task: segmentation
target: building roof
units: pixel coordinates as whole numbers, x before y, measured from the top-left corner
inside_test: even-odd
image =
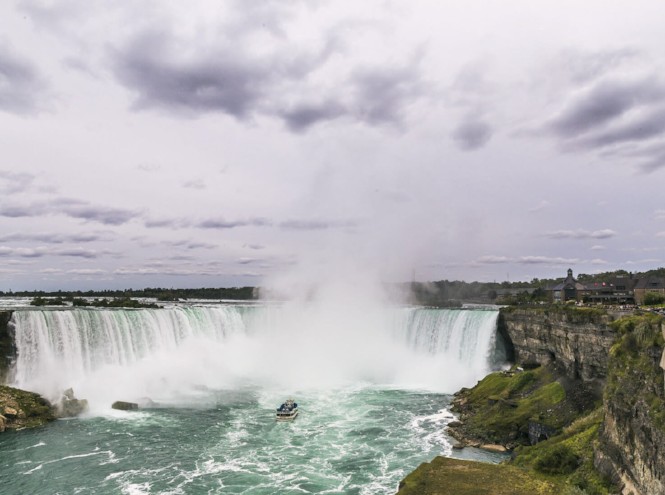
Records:
[[[636,284],[634,288],[637,289],[665,289],[665,278],[656,276],[651,276],[639,279],[638,279]]]

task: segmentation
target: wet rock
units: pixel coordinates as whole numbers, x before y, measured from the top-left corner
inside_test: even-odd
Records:
[[[84,399],[77,399],[74,395],[73,389],[69,388],[63,392],[63,395],[60,401],[56,406],[57,416],[62,418],[69,417],[75,417],[85,413],[88,409],[88,402]]]
[[[122,401],[116,401],[111,405],[112,409],[128,411],[131,410],[138,410],[138,405],[137,403]]]

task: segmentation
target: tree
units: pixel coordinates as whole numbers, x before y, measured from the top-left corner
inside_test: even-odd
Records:
[[[661,293],[655,292],[646,292],[644,299],[644,305],[648,305],[648,306],[661,304],[665,302],[665,295]]]

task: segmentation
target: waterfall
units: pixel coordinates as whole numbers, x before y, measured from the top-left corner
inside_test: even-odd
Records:
[[[252,306],[232,305],[183,306],[160,309],[120,310],[99,309],[19,310],[13,316],[17,353],[13,374],[16,387],[37,391],[53,399],[68,387],[74,387],[75,393],[101,405],[117,400],[135,400],[143,396],[162,401],[190,400],[192,396],[206,391],[248,386],[275,387],[287,390],[312,387],[334,387],[357,383],[438,390],[451,392],[482,377],[491,369],[498,311],[450,310],[415,308],[300,308],[265,305]]]

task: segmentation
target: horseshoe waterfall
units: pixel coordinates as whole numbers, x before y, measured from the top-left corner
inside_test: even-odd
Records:
[[[280,304],[234,304],[176,305],[160,309],[123,310],[76,308],[57,310],[17,309],[10,320],[17,352],[10,373],[10,385],[37,392],[56,401],[68,387],[91,408],[83,417],[57,421],[46,427],[0,438],[5,454],[0,462],[1,483],[26,493],[39,493],[47,479],[50,493],[70,493],[74,476],[80,493],[173,494],[283,494],[308,493],[361,494],[394,493],[401,477],[436,454],[454,455],[443,429],[454,418],[448,408],[451,392],[471,385],[501,364],[501,343],[496,335],[497,310],[304,305]],[[298,401],[301,413],[294,422],[275,422],[274,409],[289,396]],[[139,403],[139,411],[116,411],[109,406],[117,400]],[[493,461],[498,455],[466,449],[464,455]]]

